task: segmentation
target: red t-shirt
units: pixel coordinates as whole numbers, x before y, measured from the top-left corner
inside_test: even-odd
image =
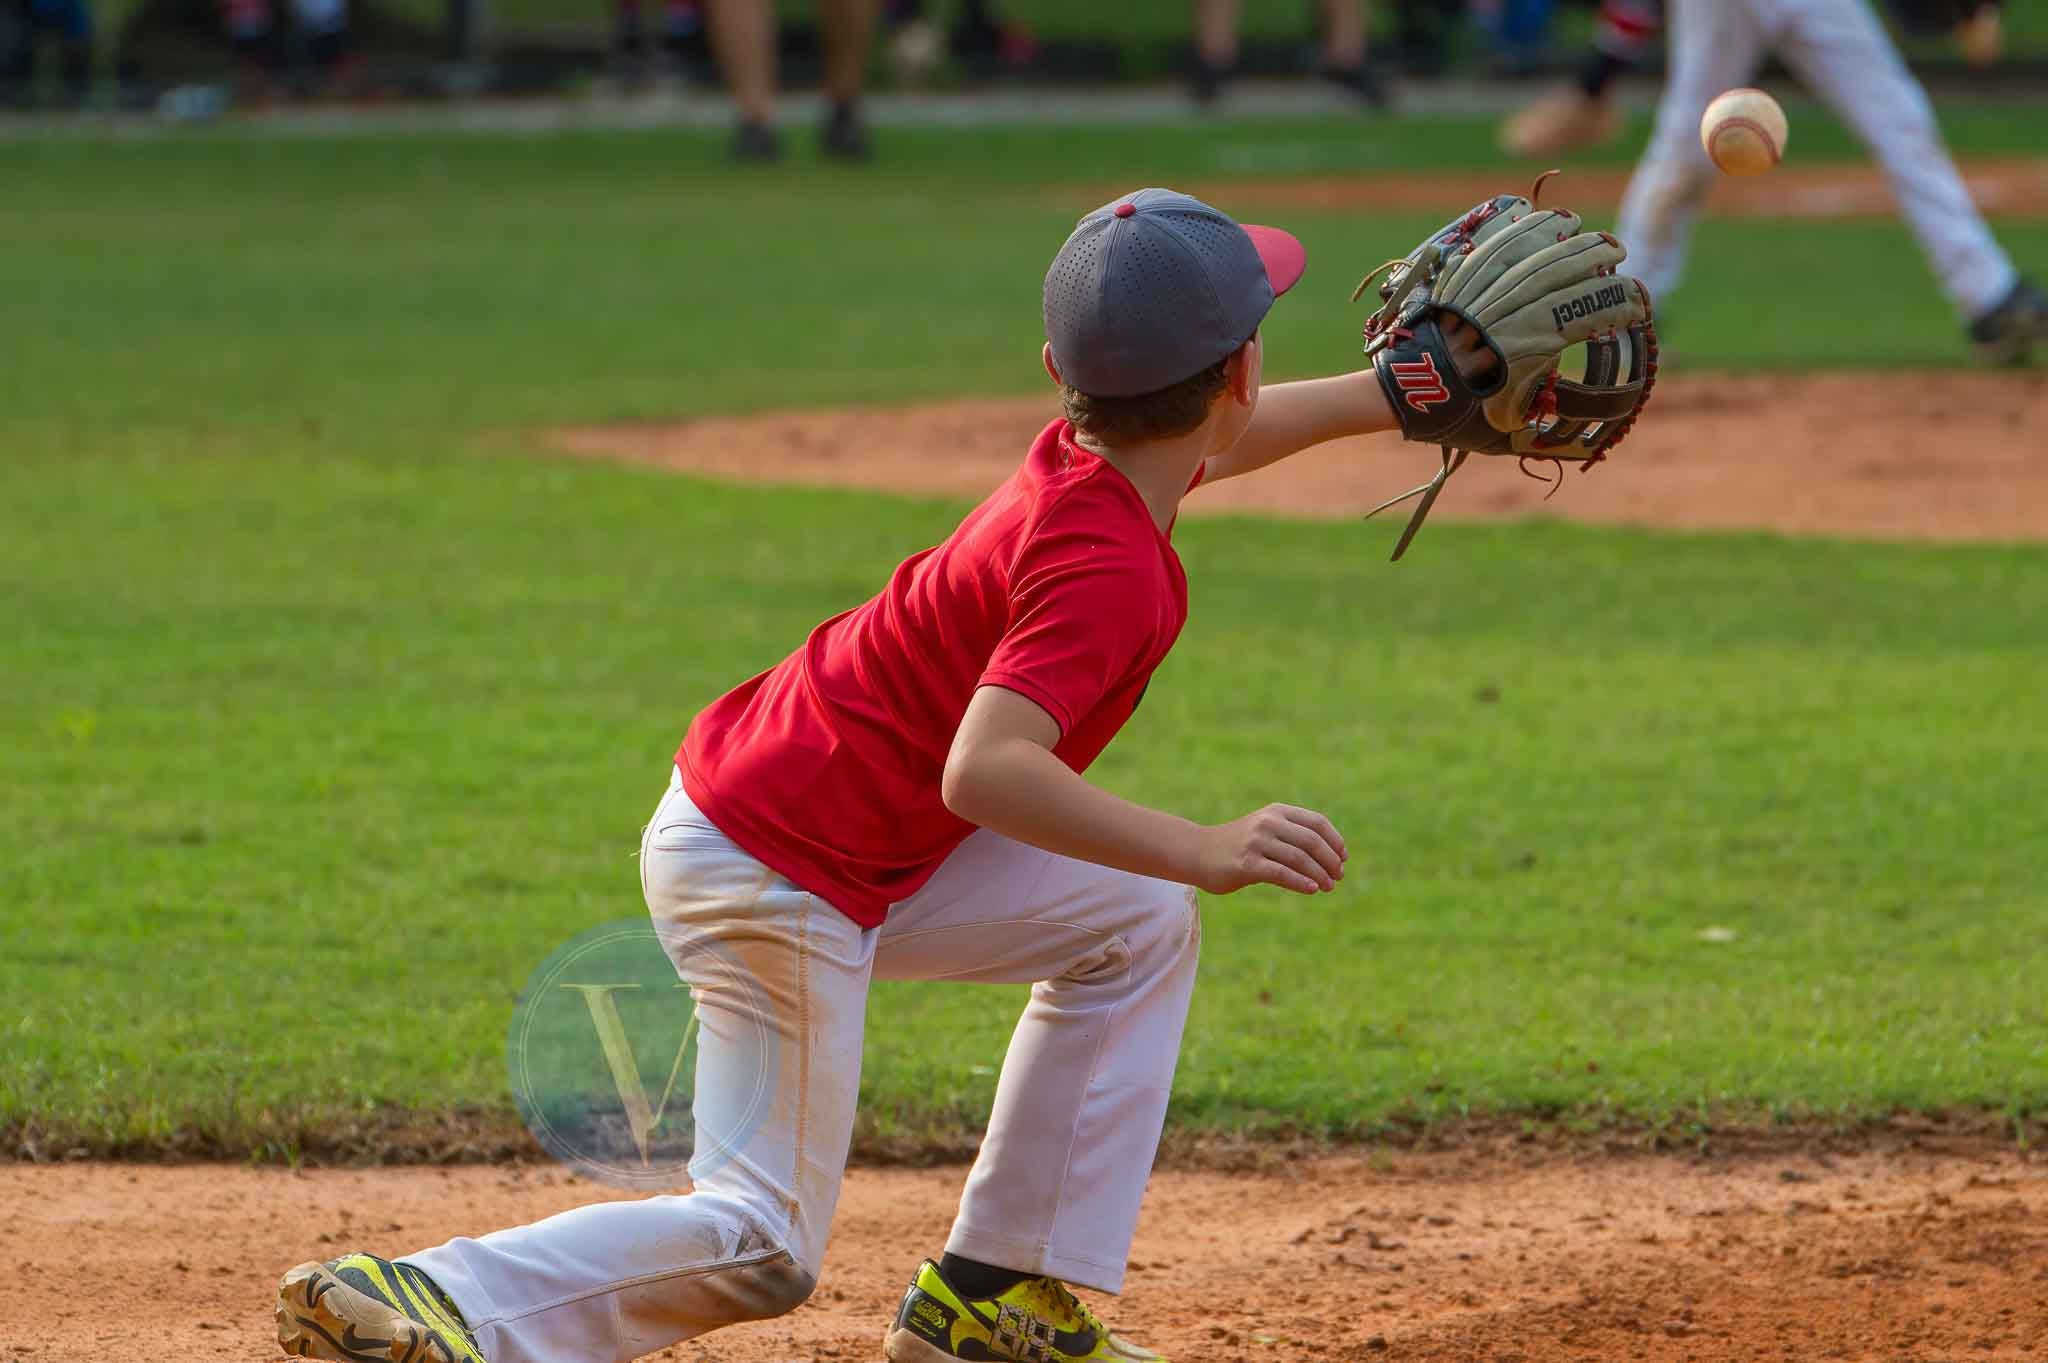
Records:
[[[1186,579],[1178,557],[1135,488],[1114,467],[1072,441],[1069,423],[1060,420],[1040,433],[1021,467],[939,545],[903,561],[877,597],[816,627],[803,648],[707,707],[691,724],[676,759],[691,800],[742,849],[867,927],[881,923],[890,905],[915,893],[973,828],[941,802],[941,773],[957,727],[978,685],[1001,685],[1043,706],[1062,729],[1054,753],[1076,772],[1084,771],[1125,723],[1186,621]]]

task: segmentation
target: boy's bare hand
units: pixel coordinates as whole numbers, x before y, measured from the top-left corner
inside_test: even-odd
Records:
[[[1226,894],[1254,884],[1269,884],[1304,894],[1330,891],[1341,878],[1347,853],[1343,839],[1331,822],[1319,812],[1276,803],[1229,823],[1201,829],[1194,885],[1211,893]]]
[[[1500,365],[1499,355],[1481,340],[1481,333],[1454,313],[1438,312],[1437,316],[1441,332],[1451,350],[1457,373],[1469,382],[1481,382]]]

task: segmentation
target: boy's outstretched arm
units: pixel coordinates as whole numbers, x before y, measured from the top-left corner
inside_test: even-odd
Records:
[[[943,802],[957,816],[1024,843],[1070,857],[1225,894],[1261,882],[1306,894],[1331,890],[1342,877],[1347,850],[1333,825],[1321,814],[1291,806],[1273,804],[1226,824],[1206,826],[1125,800],[1090,784],[1051,752],[1061,735],[1057,721],[1034,701],[999,686],[985,685],[976,690],[952,743],[942,778]]]
[[[1332,439],[1398,429],[1399,424],[1371,367],[1332,377],[1263,386],[1248,428],[1232,448],[1207,460],[1203,475],[1204,484],[1250,472]],[[1480,342],[1478,333],[1457,318],[1444,318],[1444,335],[1453,348],[1459,372],[1469,378],[1483,374],[1498,362],[1493,351]]]

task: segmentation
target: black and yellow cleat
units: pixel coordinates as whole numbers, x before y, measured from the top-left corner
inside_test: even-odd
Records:
[[[893,1363],[947,1363],[950,1359],[984,1363],[1167,1363],[1163,1356],[1120,1339],[1062,1283],[1044,1276],[1025,1279],[990,1300],[971,1300],[951,1286],[935,1263],[927,1259],[921,1266],[885,1339],[885,1355]]]
[[[424,1271],[357,1252],[325,1263],[307,1262],[288,1271],[281,1280],[276,1311],[279,1345],[287,1355],[352,1363],[487,1363],[457,1310]]]

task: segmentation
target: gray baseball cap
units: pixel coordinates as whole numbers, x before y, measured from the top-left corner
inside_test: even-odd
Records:
[[[1050,265],[1043,286],[1043,319],[1055,362],[1065,383],[1091,396],[1118,397],[1150,393],[1184,380],[1231,354],[1253,336],[1276,297],[1294,285],[1305,269],[1305,251],[1295,236],[1275,228],[1243,225],[1190,195],[1148,187],[1107,204],[1082,218]]]

